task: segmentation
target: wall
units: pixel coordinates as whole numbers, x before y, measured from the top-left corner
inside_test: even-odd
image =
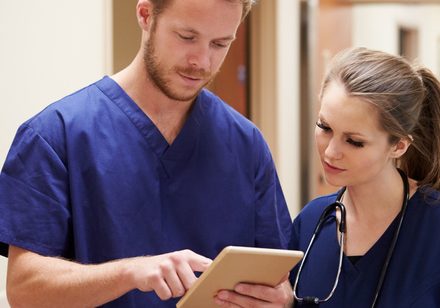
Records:
[[[362,46],[377,49],[396,54],[398,53],[398,30],[400,26],[416,28],[419,30],[419,61],[430,68],[433,72],[440,76],[440,9],[440,5],[400,5],[392,4],[382,5],[355,5],[353,11],[353,46]]]
[[[0,166],[2,166],[16,130],[21,123],[55,100],[100,78],[106,73],[107,61],[106,53],[108,26],[109,3],[105,0],[92,1],[84,0],[69,1],[65,0],[52,0],[36,1],[26,0],[24,1],[0,1],[0,92],[2,96],[0,103]],[[5,296],[6,259],[0,256],[0,307],[7,307]]]
[[[300,208],[300,204],[299,131],[299,37],[299,1],[283,0],[260,0],[252,10],[251,23],[252,32],[251,47],[251,119],[261,130],[271,150],[277,169],[279,177],[291,216],[296,216]]]
[[[318,97],[323,77],[331,58],[340,50],[350,47],[352,43],[352,8],[338,0],[309,1],[309,50],[308,55],[310,64],[308,72],[309,76],[308,101],[302,102],[303,104],[307,104],[308,118],[305,122],[308,127],[308,131],[302,133],[305,138],[303,144],[308,146],[303,155],[308,161],[307,170],[303,171],[304,175],[308,172],[308,185],[309,183],[308,195],[304,200],[303,206],[310,200],[322,195],[331,193],[337,190],[337,187],[331,185],[326,182],[318,153],[316,149],[314,129],[320,105]]]
[[[112,14],[113,12],[112,24],[113,56],[111,60],[112,64],[112,71],[117,72],[124,68],[133,60],[133,56],[138,52],[140,45],[141,31],[135,17],[137,0],[112,0]]]
[[[299,146],[300,142],[300,120],[299,116],[300,112],[299,89],[299,54],[300,8],[299,1],[283,0],[278,0],[276,11],[276,35],[277,49],[276,53],[277,65],[276,81],[277,103],[278,110],[276,120],[277,136],[278,142],[276,152],[275,161],[277,165],[279,177],[291,216],[295,217],[300,208],[300,170],[299,166],[300,156]],[[270,101],[265,103],[273,104]]]

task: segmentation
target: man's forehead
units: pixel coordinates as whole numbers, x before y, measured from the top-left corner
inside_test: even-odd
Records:
[[[175,27],[199,34],[207,34],[220,37],[229,38],[235,38],[235,34],[241,20],[242,6],[239,1],[233,2],[232,3],[227,0],[180,0],[175,2],[170,6],[166,8],[157,19],[167,19],[167,23],[171,24]]]

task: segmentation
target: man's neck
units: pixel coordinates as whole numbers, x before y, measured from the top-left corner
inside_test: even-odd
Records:
[[[142,58],[138,55],[132,63],[128,67],[112,76],[112,79],[116,81],[141,109],[152,121],[159,130],[168,143],[171,145],[180,132],[188,116],[194,101],[178,101],[170,99],[157,88],[147,76]]]

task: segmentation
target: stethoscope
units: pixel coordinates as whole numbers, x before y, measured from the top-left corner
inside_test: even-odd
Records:
[[[294,297],[299,303],[312,304],[318,305],[329,300],[333,295],[338,284],[342,267],[344,243],[346,230],[346,210],[344,205],[341,200],[346,188],[344,186],[339,192],[337,196],[336,201],[325,208],[319,219],[305,253],[298,270],[293,289],[293,293]],[[328,296],[323,299],[313,296],[308,296],[300,297],[297,293],[298,282],[305,262],[315,239],[319,233],[324,222],[326,221],[330,214],[337,210],[338,208],[340,212],[340,221],[339,225],[340,239],[339,265],[334,284]],[[373,301],[371,307],[373,308],[377,306],[377,304],[387,272],[388,267],[394,251],[406,211],[407,205],[409,198],[409,185],[407,176],[402,170],[397,169],[403,181],[404,193],[402,207],[399,215],[397,228],[395,230],[389,249],[380,274]]]

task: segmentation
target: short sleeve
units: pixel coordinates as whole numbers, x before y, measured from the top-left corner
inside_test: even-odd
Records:
[[[286,249],[290,235],[291,225],[291,220],[286,203],[269,149],[267,145],[262,139],[257,138],[256,142],[260,147],[260,152],[257,151],[256,161],[257,165],[255,177],[255,183],[257,211],[257,232],[256,234],[257,246],[264,247]]]
[[[71,216],[69,206],[67,169],[60,156],[42,136],[27,125],[23,125],[19,129],[7,157],[0,176],[0,253],[6,255],[8,245],[12,245],[44,255],[69,257]]]

